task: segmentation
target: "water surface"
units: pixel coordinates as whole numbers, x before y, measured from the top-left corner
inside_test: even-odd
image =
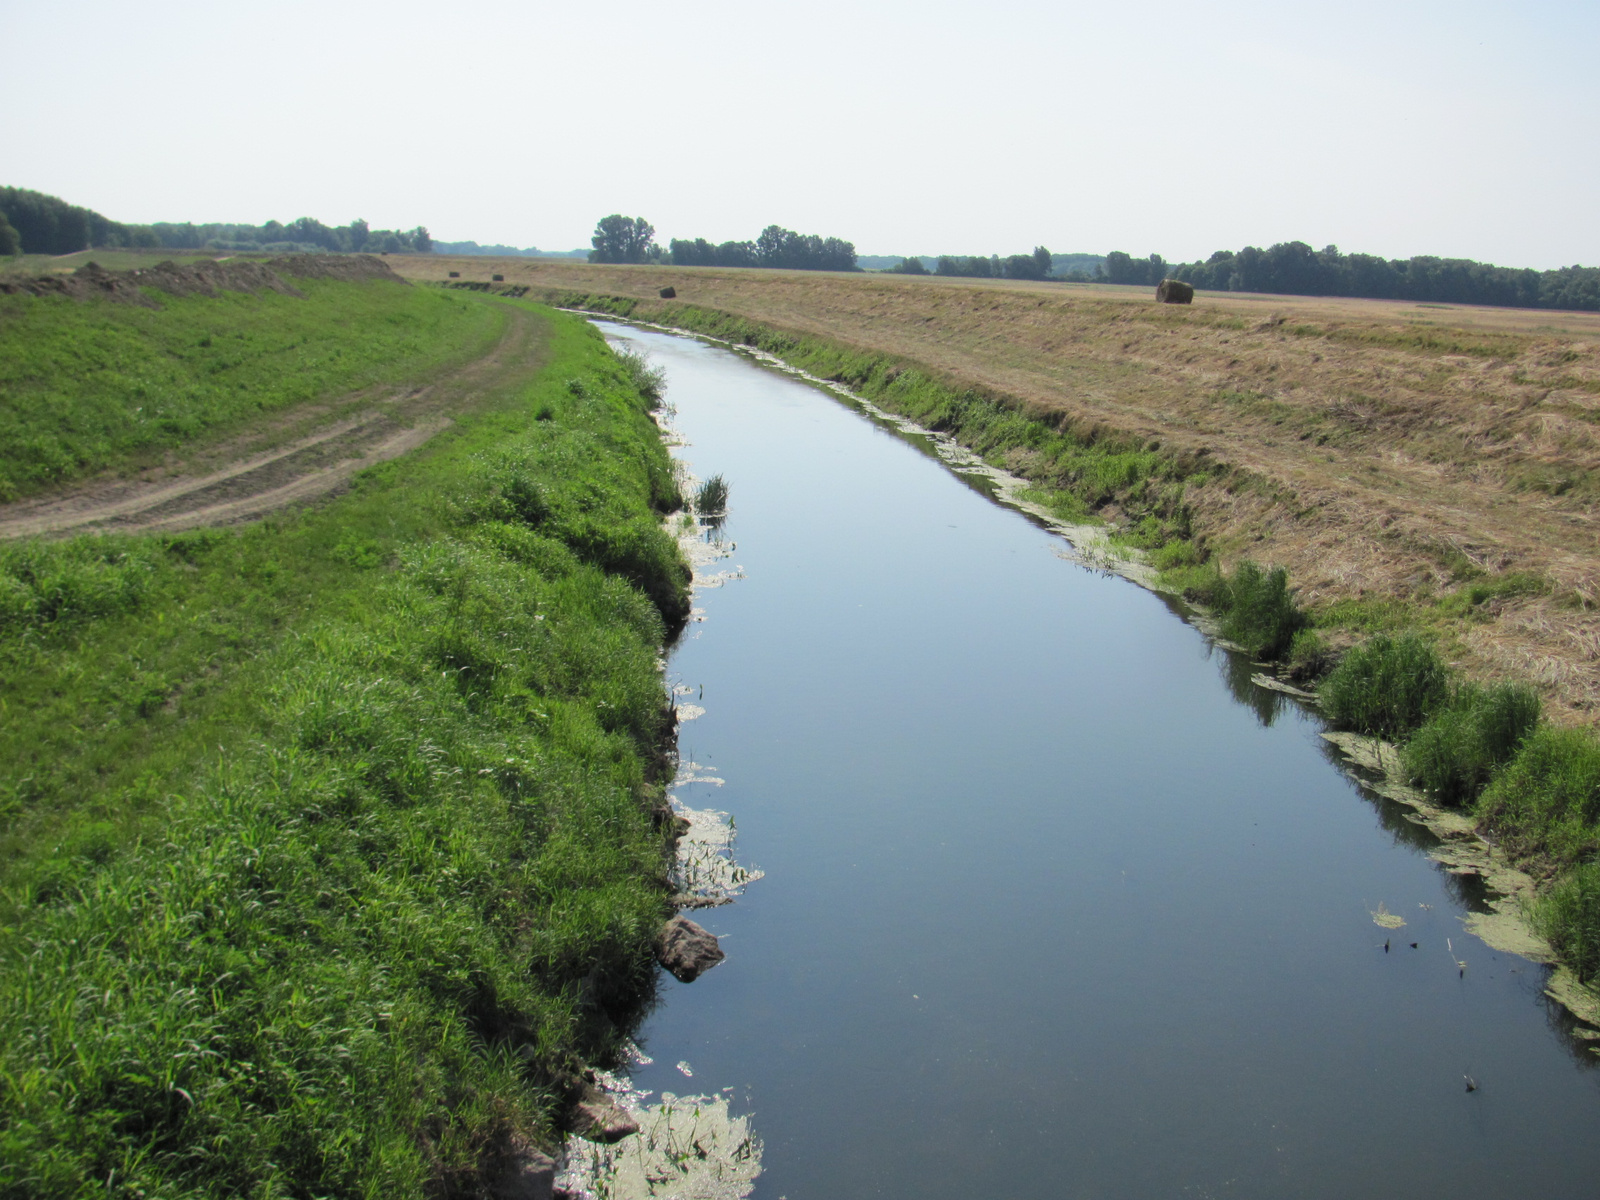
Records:
[[[1593,1197],[1600,1185],[1596,1059],[1542,994],[1543,968],[1484,946],[1460,927],[1470,896],[1424,855],[1431,838],[1339,772],[1312,716],[1246,683],[1250,667],[1215,650],[1159,597],[1064,559],[1060,539],[984,497],[914,443],[816,388],[700,342],[605,323],[603,328],[664,366],[685,457],[700,477],[722,472],[732,485],[726,536],[746,577],[696,597],[705,614],[674,652],[669,670],[707,711],[681,728],[680,752],[727,782],[681,787],[683,802],[734,814],[741,858],[767,872],[738,903],[694,915],[723,939],[728,961],[690,986],[665,978],[663,1001],[639,1036],[653,1063],[633,1072],[638,1087],[680,1093],[729,1087],[766,1147],[756,1198],[1356,1197]],[[1371,920],[1380,902],[1408,923],[1391,934]]]

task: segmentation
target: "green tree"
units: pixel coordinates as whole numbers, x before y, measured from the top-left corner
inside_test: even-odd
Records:
[[[611,214],[598,222],[591,240],[593,248],[589,255],[589,261],[600,263],[636,263],[646,261],[655,247],[653,226],[643,218],[624,217],[620,214]]]
[[[13,256],[21,253],[21,244],[20,237],[17,231],[9,222],[4,213],[0,211],[0,255],[7,256]]]

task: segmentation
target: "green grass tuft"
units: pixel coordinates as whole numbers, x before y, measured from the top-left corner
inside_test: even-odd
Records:
[[[1537,694],[1523,685],[1503,684],[1487,688],[1465,683],[1456,687],[1446,706],[1429,718],[1403,747],[1402,760],[1413,782],[1442,802],[1457,805],[1472,802],[1489,781],[1496,768],[1512,759],[1539,722],[1541,707]]]
[[[1527,738],[1515,758],[1499,771],[1480,796],[1475,811],[1483,824],[1498,833],[1509,852],[1520,856],[1536,855],[1567,864],[1600,853],[1600,743],[1584,731],[1543,727]]]
[[[1418,727],[1449,698],[1450,672],[1429,643],[1410,633],[1394,637],[1379,635],[1348,652],[1318,689],[1322,706],[1336,726],[1391,739],[1399,739]]]
[[[1600,973],[1600,863],[1588,862],[1577,866],[1558,879],[1548,892],[1535,903],[1532,916],[1535,929],[1550,942],[1560,956],[1584,982],[1593,982]]]

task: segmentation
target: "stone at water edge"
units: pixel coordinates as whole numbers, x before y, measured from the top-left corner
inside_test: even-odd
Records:
[[[533,1150],[525,1150],[517,1153],[492,1188],[493,1200],[553,1200],[554,1194],[555,1164],[549,1156]]]
[[[663,926],[657,940],[657,961],[683,983],[692,982],[704,972],[724,960],[725,954],[720,948],[716,937],[694,922],[678,914]]]
[[[619,1141],[638,1132],[639,1126],[633,1116],[604,1091],[593,1083],[586,1083],[578,1101],[573,1108],[570,1123],[573,1132],[586,1140],[607,1144]]]

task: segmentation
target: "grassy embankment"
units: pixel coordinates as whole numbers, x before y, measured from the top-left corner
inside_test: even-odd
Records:
[[[1273,488],[1267,480],[1195,455],[1176,455],[1101,428],[1075,426],[1060,413],[1039,413],[1006,396],[950,383],[906,361],[776,329],[703,307],[568,292],[548,295],[554,303],[666,323],[763,350],[813,374],[845,384],[881,407],[951,436],[995,464],[1016,469],[1038,485],[1038,496],[1066,520],[1114,519],[1113,540],[1145,552],[1162,572],[1160,585],[1212,610],[1224,637],[1318,691],[1335,725],[1399,742],[1412,781],[1438,802],[1469,808],[1482,830],[1548,885],[1532,921],[1585,982],[1600,978],[1600,745],[1589,731],[1553,728],[1544,722],[1534,690],[1511,681],[1484,687],[1458,677],[1439,654],[1501,597],[1549,593],[1550,582],[1530,572],[1488,573],[1461,562],[1461,587],[1443,596],[1343,598],[1306,610],[1297,603],[1286,571],[1242,560],[1225,572],[1195,530],[1186,492],[1211,483],[1241,494]]]
[[[79,303],[64,297],[0,296],[0,467],[0,503],[107,468],[136,468],[202,436],[224,434],[242,423],[356,389],[418,380],[481,354],[502,329],[503,313],[461,297],[445,305],[424,289],[402,288],[389,281],[354,283],[322,279],[294,279],[304,298],[272,292],[166,297],[159,309],[129,304]]]
[[[526,373],[411,457],[371,468],[336,502],[235,530],[10,544],[0,551],[0,696],[3,707],[4,928],[0,930],[0,1196],[474,1194],[517,1146],[550,1140],[552,1116],[573,1069],[615,1045],[617,1026],[653,978],[649,946],[664,913],[665,836],[653,821],[671,726],[657,663],[665,633],[687,614],[687,574],[658,517],[679,502],[670,464],[649,415],[649,382],[580,321],[551,313],[542,371]],[[454,353],[452,315],[490,303],[390,285],[329,285],[304,302],[265,296],[166,302],[158,312],[99,303],[51,309],[69,322],[92,321],[129,355],[216,341],[224,317],[295,360],[319,309],[342,319],[298,358],[296,395],[339,390],[380,370],[366,343],[411,337],[424,360]],[[105,378],[97,359],[66,355],[40,373]],[[57,438],[69,445],[79,413],[66,406]]]

